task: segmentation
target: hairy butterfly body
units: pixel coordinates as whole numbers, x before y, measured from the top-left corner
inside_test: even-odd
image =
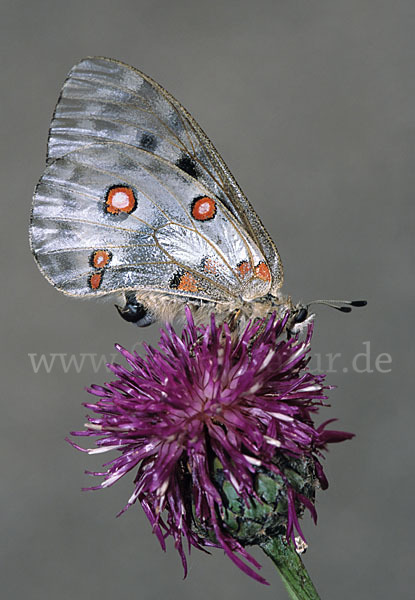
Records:
[[[170,320],[183,313],[185,303],[191,307],[197,320],[202,322],[213,310],[219,319],[227,320],[235,327],[243,327],[249,318],[263,317],[274,311],[280,314],[293,309],[290,298],[280,295],[283,275],[281,262],[276,248],[257,215],[206,135],[179,102],[146,75],[120,62],[104,58],[86,58],[73,68],[66,79],[52,120],[48,143],[47,166],[34,194],[30,236],[32,250],[41,271],[57,289],[68,295],[84,297],[115,296],[119,314],[128,321],[144,326],[157,319]],[[297,317],[301,308],[295,306]]]

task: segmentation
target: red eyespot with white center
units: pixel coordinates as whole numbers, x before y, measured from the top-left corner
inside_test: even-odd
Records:
[[[107,192],[105,202],[105,211],[110,214],[117,215],[121,213],[125,213],[129,214],[137,207],[137,202],[133,191],[130,187],[124,186],[112,186]]]
[[[107,250],[96,250],[91,254],[90,261],[90,265],[95,268],[102,268],[108,265],[112,257],[112,253]]]
[[[193,200],[191,207],[191,214],[194,219],[200,221],[204,221],[213,219],[215,217],[217,209],[216,201],[208,197],[204,196],[202,197],[198,197]]]

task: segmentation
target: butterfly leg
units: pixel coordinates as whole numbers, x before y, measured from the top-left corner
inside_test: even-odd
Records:
[[[238,324],[238,320],[242,312],[242,310],[238,308],[233,311],[230,316],[228,320],[228,322],[229,328],[231,332],[235,331],[236,328],[237,330]]]

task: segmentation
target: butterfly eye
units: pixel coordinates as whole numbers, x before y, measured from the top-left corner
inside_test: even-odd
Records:
[[[308,315],[308,313],[307,309],[303,307],[304,308],[300,308],[294,317],[293,322],[293,323],[298,324],[296,323],[301,323],[305,321]]]
[[[152,313],[142,304],[138,302],[133,294],[126,294],[126,302],[125,306],[121,308],[117,305],[115,305],[118,312],[122,318],[128,322],[134,323],[140,327],[145,327],[153,323],[155,319]]]

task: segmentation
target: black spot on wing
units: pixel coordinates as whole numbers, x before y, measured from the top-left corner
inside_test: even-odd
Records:
[[[190,176],[196,179],[198,179],[197,178],[199,174],[195,163],[189,156],[184,154],[181,157],[178,161],[175,162],[176,166],[185,172]]]
[[[184,271],[181,269],[180,269],[176,272],[175,272],[169,283],[170,288],[177,289],[179,286],[181,281],[182,275],[183,277]]]
[[[153,134],[145,133],[141,136],[139,143],[140,148],[147,151],[154,152],[157,146],[157,142],[156,138]]]

